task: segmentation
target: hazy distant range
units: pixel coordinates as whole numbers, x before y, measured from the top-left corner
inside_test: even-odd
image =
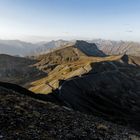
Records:
[[[15,40],[0,40],[0,54],[7,54],[17,56],[25,56],[38,55],[50,52],[57,48],[62,47],[73,44],[75,41],[58,40],[54,41],[46,42],[32,43],[28,43],[23,41]],[[127,54],[129,55],[140,56],[140,43],[134,42],[120,41],[116,41],[97,39],[93,39],[95,40],[88,40],[87,42],[91,43],[95,43],[97,45],[98,49],[103,51],[104,53],[108,55]]]

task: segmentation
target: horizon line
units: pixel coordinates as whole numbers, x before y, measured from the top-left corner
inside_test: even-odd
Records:
[[[19,41],[29,43],[36,44],[34,43],[45,42],[57,41],[61,40],[66,41],[71,41],[82,40],[87,41],[98,40],[111,41],[122,42],[120,41],[125,42],[131,42],[140,43],[140,41],[133,40],[117,39],[113,39],[99,38],[89,37],[91,38],[87,37],[74,37],[73,35],[73,39],[71,36],[71,38],[67,37],[61,37],[57,36],[55,37],[39,36],[28,36],[30,37],[25,36],[27,37],[23,37],[19,38],[21,37],[9,38],[11,37],[6,38],[0,37],[0,40],[3,41]],[[38,37],[38,41],[37,39]]]

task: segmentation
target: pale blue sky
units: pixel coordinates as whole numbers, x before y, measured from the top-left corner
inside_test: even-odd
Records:
[[[85,39],[100,38],[116,40],[127,40],[140,41],[140,0],[0,0],[0,38],[5,39],[11,39],[34,40],[38,41],[52,39]]]

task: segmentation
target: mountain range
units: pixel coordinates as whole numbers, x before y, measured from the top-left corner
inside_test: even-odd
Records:
[[[5,43],[5,45],[12,48],[12,45],[15,45],[16,52],[9,55],[8,48],[6,54],[0,54],[0,118],[1,116],[0,123],[1,129],[0,138],[5,138],[5,134],[10,139],[17,137],[22,139],[29,138],[39,139],[39,135],[43,139],[94,139],[95,137],[98,139],[130,139],[134,140],[140,138],[139,134],[140,122],[140,65],[139,44],[135,43],[107,41],[103,40],[85,41],[80,40],[71,42],[61,40],[57,41],[36,43],[35,47],[32,43],[27,43],[30,47],[26,54],[24,50],[26,43],[22,42],[15,43],[16,41]],[[18,53],[20,45],[21,43],[22,53]]]
[[[44,54],[50,52],[54,50],[62,47],[65,46],[71,45],[76,43],[76,41],[71,41],[59,40],[47,42],[31,43],[29,43],[17,40],[0,40],[0,54],[5,54],[23,56],[27,56]],[[94,39],[96,40],[88,40],[87,42],[96,44],[97,48],[103,52],[103,53],[107,55],[111,55],[126,54],[136,56],[140,56],[140,43],[135,42],[119,41],[114,41],[98,39]],[[86,47],[91,50],[89,51],[91,52],[92,47]]]
[[[104,40],[101,39],[97,40],[88,41],[91,42],[97,43],[96,44],[98,48],[98,49],[102,50],[105,54],[109,55],[113,55],[124,54],[136,56],[140,56],[140,43],[135,42],[121,41],[116,41]]]

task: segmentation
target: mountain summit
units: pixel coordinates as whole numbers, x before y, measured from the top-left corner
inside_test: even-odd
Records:
[[[98,49],[95,43],[89,43],[85,41],[79,40],[77,40],[75,44],[75,47],[79,49],[88,56],[92,56],[101,57],[106,56],[102,51]]]

